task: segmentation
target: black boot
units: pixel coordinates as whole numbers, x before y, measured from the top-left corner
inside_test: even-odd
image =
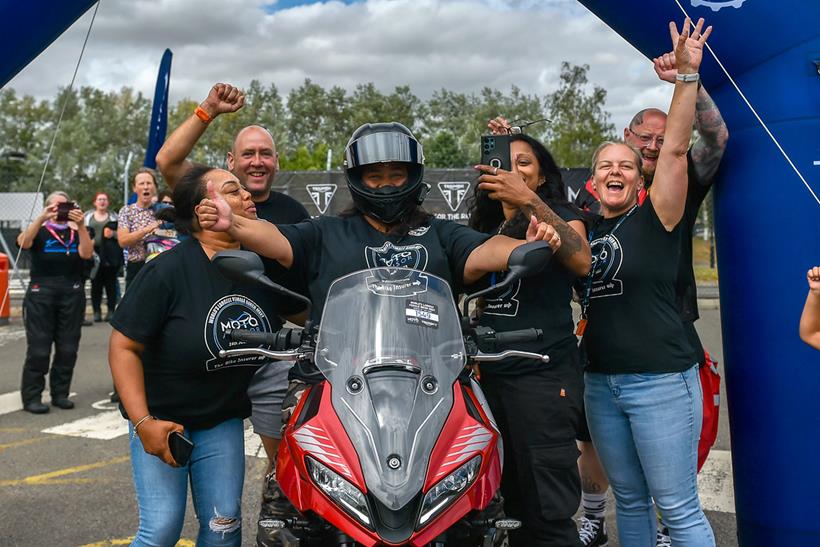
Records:
[[[100,310],[95,310],[93,314],[93,321],[97,323],[102,322],[102,315]]]
[[[37,400],[24,404],[23,409],[28,412],[35,414],[44,414],[49,412],[49,407],[41,402],[40,400]]]

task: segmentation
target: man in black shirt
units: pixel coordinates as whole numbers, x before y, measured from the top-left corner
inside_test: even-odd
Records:
[[[686,337],[693,350],[693,360],[703,365],[705,361],[705,354],[694,325],[698,317],[696,282],[693,267],[692,235],[699,210],[713,182],[728,141],[728,130],[716,105],[703,87],[699,83],[694,124],[699,136],[688,152],[688,191],[682,223],[684,235],[681,239],[680,265],[675,288],[679,313],[684,324]],[[606,530],[603,520],[608,482],[587,432],[583,432],[578,436],[582,444],[581,469],[585,515],[581,520],[582,538],[586,546],[595,547],[606,541]],[[637,112],[623,132],[624,141],[637,149],[641,155],[645,188],[639,192],[639,204],[649,195],[666,128],[666,113],[653,107]],[[589,178],[574,202],[585,211],[600,215],[600,202]],[[677,73],[674,55],[671,51],[654,60],[655,71],[661,80],[674,84]],[[664,545],[664,529],[659,528],[658,545]]]
[[[227,152],[226,159],[228,168],[252,195],[258,217],[274,224],[295,224],[310,217],[302,204],[285,194],[270,190],[280,164],[272,135],[262,126],[252,125],[243,128],[236,135],[231,150]],[[260,519],[267,516],[282,496],[275,486],[274,464],[281,437],[280,410],[287,386],[288,367],[273,364],[260,368],[254,377],[248,391],[253,404],[252,423],[255,431],[260,435],[268,460]],[[193,165],[186,159],[213,119],[221,114],[236,112],[244,105],[244,94],[237,88],[227,84],[218,83],[213,86],[207,97],[189,118],[170,135],[156,156],[157,166],[171,187]],[[302,293],[307,293],[304,281],[288,272],[276,263],[268,262],[267,274],[281,284]],[[279,309],[279,315],[285,315],[301,311],[297,309]]]

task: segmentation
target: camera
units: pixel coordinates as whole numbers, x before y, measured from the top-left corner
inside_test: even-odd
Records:
[[[57,211],[56,222],[64,222],[68,221],[68,214],[71,210],[76,209],[80,209],[77,203],[73,201],[65,201],[57,204]]]
[[[511,170],[510,146],[510,135],[483,135],[481,138],[481,164],[509,171]]]

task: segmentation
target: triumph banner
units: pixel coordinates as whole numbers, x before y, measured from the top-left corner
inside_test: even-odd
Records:
[[[273,189],[287,194],[301,202],[312,216],[329,215],[336,215],[353,205],[352,204],[343,171],[336,171],[303,171],[281,172],[277,175]],[[469,169],[426,169],[424,179],[430,188],[423,205],[424,209],[439,218],[466,223],[468,219],[468,203],[473,193],[477,175],[476,171]],[[586,180],[589,172],[585,167],[573,169],[562,169],[562,178],[567,187],[568,199],[573,201]]]

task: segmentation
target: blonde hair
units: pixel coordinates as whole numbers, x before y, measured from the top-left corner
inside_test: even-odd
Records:
[[[629,148],[632,152],[634,154],[639,173],[643,173],[642,166],[642,157],[640,151],[632,145],[622,140],[615,140],[611,141],[605,141],[599,145],[593,153],[591,165],[591,171],[594,173],[599,156],[602,151],[610,146],[617,145],[623,145]]]
[[[54,191],[47,196],[45,200],[45,205],[47,206],[51,204],[56,197],[62,197],[66,199],[66,201],[71,201],[67,193],[63,191]]]

